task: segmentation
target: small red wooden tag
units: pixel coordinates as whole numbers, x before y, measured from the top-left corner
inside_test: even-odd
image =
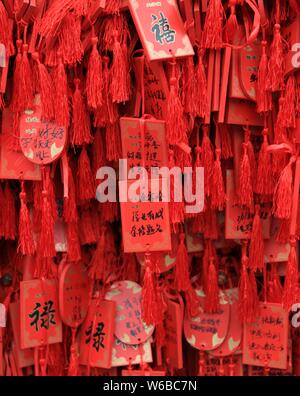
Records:
[[[111,368],[112,350],[114,339],[115,316],[116,304],[112,301],[100,301],[93,299],[90,303],[88,313],[86,318],[80,329],[80,350],[79,363],[85,365],[89,365],[92,367],[107,368]]]
[[[89,290],[90,292],[88,273],[83,263],[68,263],[63,269],[59,279],[59,306],[61,319],[67,326],[76,327],[80,325],[84,320],[87,314],[89,302]]]
[[[141,320],[141,302],[142,290],[141,286],[134,282],[130,281],[121,281],[113,284],[105,296],[105,300],[114,301],[117,306],[116,311],[117,313],[115,319],[115,336],[121,341],[127,344],[134,345],[140,344],[146,341],[152,334],[154,330],[154,326],[148,326]]]
[[[24,349],[49,344],[62,342],[62,322],[59,314],[58,297],[58,286],[56,280],[32,280],[20,282],[20,309],[21,331],[21,348]]]
[[[20,122],[20,145],[24,155],[28,160],[36,164],[43,165],[48,164],[56,160],[62,155],[66,142],[66,129],[51,122],[41,120],[40,98],[38,94],[35,99],[35,106],[31,109],[27,109],[21,117]]]
[[[280,304],[272,303],[260,303],[259,308],[259,313],[254,323],[244,325],[243,358],[243,364],[258,366],[266,366],[270,368],[287,369],[288,340],[288,314]]]
[[[129,8],[137,30],[149,61],[153,61],[171,59],[172,56],[179,57],[194,56],[193,48],[186,32],[175,0],[169,0],[166,2],[150,2],[147,0],[129,0]]]

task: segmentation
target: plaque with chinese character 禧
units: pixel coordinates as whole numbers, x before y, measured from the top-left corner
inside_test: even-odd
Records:
[[[288,312],[285,311],[281,304],[271,303],[260,303],[259,312],[255,321],[249,324],[245,324],[244,329],[243,352],[243,364],[281,369],[287,369],[288,357]]]
[[[163,251],[171,251],[171,240],[168,202],[163,198],[162,191],[162,184],[165,180],[159,179],[157,192],[155,193],[146,188],[147,192],[143,188],[143,182],[136,190],[131,188],[136,181],[120,181],[119,184],[120,197],[123,196],[124,200],[120,198],[124,252],[127,253],[152,251],[156,252]],[[139,202],[133,202],[131,191],[136,191]]]
[[[92,367],[107,368],[111,368],[112,352],[112,348],[114,340],[115,315],[116,305],[114,301],[100,301],[94,298],[90,303],[87,316],[81,327],[80,334],[80,353],[79,358],[80,364],[89,365]]]
[[[35,106],[31,109],[27,109],[21,117],[20,122],[20,145],[24,155],[28,160],[36,164],[43,165],[48,164],[56,160],[62,155],[66,141],[66,131],[64,127],[56,125],[52,122],[45,121],[41,119],[40,97],[37,95],[35,99]]]
[[[116,304],[115,331],[115,336],[121,341],[127,344],[134,345],[140,344],[146,341],[152,334],[154,330],[154,326],[148,326],[142,321],[141,314],[141,304],[142,290],[141,286],[134,282],[130,281],[121,281],[113,284],[105,295],[105,299],[109,301],[114,301]]]
[[[150,119],[141,120],[136,118],[124,117],[120,119],[123,158],[127,159],[128,170],[134,167],[144,166],[149,173],[152,167],[162,167],[168,165],[168,158],[165,134],[165,121]],[[143,131],[142,127],[141,123],[143,123]]]
[[[20,309],[21,331],[21,349],[62,342],[62,322],[59,314],[58,297],[58,286],[56,280],[32,280],[20,282]]]
[[[147,56],[150,61],[159,60],[171,59],[173,55],[176,57],[184,57],[194,55],[193,48],[184,27],[177,5],[176,0],[154,2],[147,0],[129,0],[129,8]]]

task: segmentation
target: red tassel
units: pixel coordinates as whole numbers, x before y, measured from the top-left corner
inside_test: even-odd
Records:
[[[162,308],[157,305],[156,285],[156,281],[155,276],[152,270],[152,265],[150,257],[150,253],[146,252],[145,255],[145,273],[143,282],[142,295],[142,318],[146,325],[156,324],[158,322],[157,319],[158,311]]]
[[[26,193],[24,187],[24,182],[21,182],[21,186],[20,201],[21,205],[20,209],[19,226],[19,235],[18,250],[24,255],[33,255],[35,251],[35,248],[32,233],[32,228],[28,209],[26,201]]]
[[[179,237],[180,241],[177,252],[175,272],[175,281],[176,287],[178,291],[186,291],[190,288],[189,269],[188,255],[187,250],[185,244],[185,235],[184,233],[180,233]]]
[[[118,161],[121,156],[122,156],[121,149],[120,134],[119,125],[118,121],[113,124],[108,124],[106,130],[106,159],[109,161]]]
[[[293,75],[288,78],[285,91],[284,100],[282,123],[282,127],[287,128],[296,128],[296,80],[294,76],[295,75]]]
[[[253,197],[252,182],[251,165],[249,160],[248,151],[248,143],[243,143],[243,155],[241,163],[240,172],[239,195],[239,199],[240,205],[243,205],[251,209],[253,208]]]
[[[251,282],[248,272],[248,260],[247,256],[243,255],[242,260],[242,267],[240,279],[239,284],[239,315],[242,322],[248,323],[253,321],[255,314],[256,307],[254,307],[255,301],[254,293],[253,286],[254,288],[253,278]]]
[[[296,242],[295,238],[291,238],[290,245],[290,252],[287,265],[284,285],[283,292],[283,305],[288,312],[293,304],[298,302],[298,262],[296,250]]]
[[[55,86],[55,96],[54,105],[55,115],[55,119],[58,125],[63,126],[68,129],[70,121],[69,106],[68,86],[67,77],[64,65],[63,65],[61,56],[60,56],[56,67],[54,71],[53,81]]]
[[[277,184],[275,187],[273,199],[273,214],[277,217],[281,219],[289,219],[291,215],[292,205],[292,196],[293,174],[292,165],[295,161],[295,157],[292,157],[287,166],[283,170],[281,174]]]
[[[96,109],[102,105],[102,92],[103,88],[102,69],[102,60],[97,48],[98,38],[93,36],[92,41],[92,50],[89,59],[87,71],[86,86],[87,101],[88,105],[91,109]]]
[[[283,90],[284,86],[285,59],[285,52],[287,45],[281,35],[280,28],[281,30],[280,26],[277,22],[274,27],[273,41],[270,47],[270,57],[268,65],[267,85],[269,90],[274,91],[272,92]]]
[[[89,200],[95,198],[96,194],[95,181],[95,176],[94,176],[90,166],[90,163],[86,148],[87,147],[83,146],[79,159],[78,164],[78,197],[80,202],[84,202]]]
[[[7,182],[5,186],[4,193],[4,208],[2,205],[3,211],[3,217],[4,223],[3,221],[4,238],[7,240],[15,240],[16,238],[16,218],[15,199],[8,182]]]
[[[33,104],[34,94],[34,90],[33,77],[30,63],[28,57],[28,45],[23,43],[23,52],[22,59],[20,67],[20,76],[19,74],[20,82],[20,89],[21,103],[20,110],[24,110],[27,108],[31,108]]]
[[[211,205],[213,209],[218,209],[216,210],[222,211],[224,208],[226,200],[226,196],[224,188],[224,183],[223,178],[220,158],[221,156],[221,152],[220,148],[215,150],[216,154],[216,159],[214,163],[212,175],[211,198]]]
[[[75,87],[75,91],[73,95],[73,117],[72,134],[71,141],[72,145],[81,145],[88,144],[92,142],[92,137],[90,131],[91,127],[90,122],[90,118],[85,105],[84,100],[79,88],[80,80],[78,79],[74,79]]]
[[[39,244],[40,249],[41,257],[46,258],[50,258],[56,256],[54,237],[54,223],[53,210],[51,206],[49,191],[46,190],[44,185],[44,188],[42,194],[43,198],[41,218],[41,226]],[[46,185],[45,181],[44,180],[45,185]]]
[[[223,159],[228,159],[233,157],[232,146],[231,137],[228,128],[230,127],[226,124],[218,124],[218,126],[220,134],[221,157]]]
[[[232,42],[233,39],[238,30],[239,26],[237,20],[236,13],[236,9],[235,11],[237,0],[230,0],[229,3],[230,11],[230,15],[226,23],[226,32],[229,42]]]
[[[275,239],[277,243],[285,244],[289,241],[290,235],[290,229],[291,219],[283,219],[278,221],[281,223],[276,234]]]
[[[107,276],[108,276],[107,271],[107,263],[106,244],[106,240],[105,236],[106,230],[104,227],[101,231],[101,233],[99,241],[98,241],[96,250],[95,250],[89,266],[89,277],[94,280],[100,280],[104,282],[105,281]]]
[[[217,240],[219,237],[219,230],[218,223],[217,212],[211,208],[211,203],[207,200],[206,208],[204,212],[204,238],[207,239]]]
[[[195,290],[194,290],[192,286],[190,286],[186,292],[185,290],[185,293],[186,307],[191,317],[197,316],[198,313],[199,315],[200,300]]]
[[[13,81],[12,100],[11,104],[13,112],[17,113],[24,110],[24,106],[22,102],[22,86],[21,75],[22,53],[22,40],[18,40],[16,41],[17,49],[17,53],[15,61],[15,67],[13,75]]]
[[[101,203],[101,210],[100,214],[101,222],[104,223],[108,222],[111,223],[119,220],[119,207],[117,202],[104,202],[106,203]]]
[[[223,19],[225,15],[221,0],[210,0],[208,6],[206,14],[203,34],[202,39],[202,47],[206,48],[217,49],[222,48]]]
[[[48,72],[46,67],[39,61],[39,53],[33,53],[32,56],[35,61],[36,61],[37,65],[38,88],[41,98],[40,97],[41,102],[41,115],[42,119],[49,121],[54,118],[54,102],[52,94],[53,92],[52,80]]]
[[[195,102],[196,108],[196,115],[201,118],[205,117],[208,111],[208,104],[207,81],[205,69],[205,68],[203,64],[203,54],[204,54],[202,49],[198,49],[198,63],[196,69],[195,83],[196,91],[196,99],[195,97],[196,103]]]
[[[266,52],[266,47],[267,43],[264,39],[261,43],[262,47],[262,54],[258,70],[256,91],[257,111],[258,113],[269,112],[272,108],[272,97],[271,93],[268,88],[267,76],[268,70],[268,60]]]
[[[5,7],[3,4],[3,2],[0,2],[0,27],[1,25],[0,34],[0,43],[4,44],[7,52],[9,48],[10,39],[9,32],[10,32],[9,25],[9,21],[7,12]]]
[[[68,197],[64,199],[64,209],[63,213],[65,222],[68,223],[77,223],[78,219],[78,215],[76,203],[76,196],[75,185],[72,171],[70,167],[68,167]]]
[[[81,245],[97,243],[96,242],[96,238],[94,233],[93,222],[91,216],[90,210],[88,209],[82,209],[79,224],[79,229],[81,232]]]
[[[78,374],[79,365],[78,358],[79,355],[77,342],[76,339],[76,332],[77,328],[76,327],[72,327],[71,329],[72,333],[72,340],[70,350],[70,354],[68,372],[68,376],[77,376]]]
[[[172,227],[172,231],[175,233],[177,232],[179,227],[184,221],[184,203],[182,199],[178,202],[175,201],[177,194],[177,189],[175,192],[175,188],[174,177],[170,177],[170,195],[169,210],[170,222]],[[169,167],[170,169],[174,167],[175,166],[174,159],[174,152],[171,150],[169,150]]]
[[[197,115],[196,102],[199,96],[200,97],[197,85],[195,70],[193,59],[193,57],[188,57],[184,64],[183,78],[184,78],[183,100],[184,108],[185,112],[190,114],[193,118]]]
[[[73,13],[68,13],[64,18],[61,24],[58,36],[58,43],[59,41],[58,52],[61,54],[64,64],[73,65],[81,62],[84,52],[81,40],[81,22],[80,18]]]
[[[92,169],[95,176],[97,172],[100,167],[105,166],[106,162],[106,158],[103,139],[102,135],[102,131],[98,128],[95,134],[92,146]]]
[[[278,267],[277,263],[272,263],[270,279],[269,284],[270,282],[270,286],[268,288],[267,293],[268,291],[267,300],[269,302],[277,303],[281,304],[282,303],[283,289],[281,284],[279,275],[278,271]]]
[[[264,243],[262,231],[262,226],[260,216],[260,209],[259,205],[255,205],[255,214],[253,222],[252,229],[250,244],[249,249],[249,267],[254,273],[257,269],[262,270],[264,266]]]
[[[68,262],[75,262],[80,261],[81,257],[81,251],[79,238],[78,227],[78,223],[76,222],[71,222],[66,224],[67,230],[67,248],[68,246],[67,254],[67,258]]]
[[[105,9],[108,13],[113,14],[118,14],[120,10],[121,2],[121,0],[107,0],[106,3]]]
[[[209,264],[207,278],[207,284],[205,302],[205,311],[209,313],[216,313],[219,307],[219,293],[218,280],[218,276],[214,262],[214,258],[212,256],[209,260]]]
[[[112,64],[110,72],[110,92],[113,102],[120,103],[125,102],[129,100],[130,92],[130,78],[128,61],[127,56],[127,49],[126,45],[121,45],[118,38],[118,33],[116,30],[114,34],[113,59]]]
[[[255,185],[255,193],[262,195],[272,195],[274,190],[274,184],[272,168],[271,154],[268,151],[268,130],[264,128],[263,135],[263,143],[260,150],[259,154],[258,163],[257,177],[257,181]]]
[[[167,103],[166,126],[167,138],[169,145],[175,145],[183,141],[186,137],[186,124],[184,116],[184,110],[178,94],[177,80],[175,76],[175,70],[176,62],[172,60],[171,65],[172,69],[171,73],[170,84],[170,90],[168,99]]]
[[[210,197],[211,193],[212,175],[214,163],[214,159],[213,146],[210,140],[209,135],[209,127],[207,126],[203,126],[203,130],[202,151],[202,160],[204,168],[204,183],[205,195]]]

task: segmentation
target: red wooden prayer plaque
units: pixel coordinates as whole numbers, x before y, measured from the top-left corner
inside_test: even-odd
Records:
[[[197,349],[206,351],[215,349],[223,343],[226,337],[228,329],[230,317],[230,304],[220,295],[220,307],[218,313],[212,314],[201,312],[202,308],[200,307],[198,316],[190,317],[187,310],[184,322],[184,333],[188,343]],[[204,293],[198,289],[197,293],[199,297],[201,306],[204,306]]]
[[[63,269],[59,281],[59,306],[61,319],[67,326],[76,327],[80,325],[84,320],[87,314],[89,302],[89,280],[87,271],[85,267],[82,263],[68,263]]]
[[[23,180],[41,180],[41,172],[39,166],[29,161],[21,152],[13,150],[12,149],[14,139],[13,122],[13,114],[9,108],[4,108],[2,112],[2,129],[1,140],[0,163],[0,179],[16,179],[18,180],[22,177]]]
[[[21,349],[62,342],[62,322],[59,314],[58,297],[58,286],[56,280],[32,280],[20,282],[20,309],[21,331]]]
[[[56,160],[62,155],[66,142],[66,129],[51,122],[45,121],[41,119],[40,97],[37,95],[35,99],[35,106],[31,109],[27,109],[21,117],[20,122],[20,145],[24,155],[28,160],[36,164],[43,165],[48,164]]]
[[[139,202],[131,202],[132,196],[129,192],[133,185],[137,181],[119,181],[119,187],[120,195],[127,197],[127,202],[123,202],[120,198],[121,204],[122,232],[123,236],[124,252],[129,253],[135,252],[156,251],[171,251],[171,241],[168,202],[160,202],[162,189],[161,186],[164,180],[160,179],[159,184],[159,193],[152,193],[150,188],[146,191],[138,187],[136,191],[138,196]]]
[[[264,366],[266,365],[271,368],[283,369],[287,369],[288,343],[288,312],[285,311],[281,304],[271,303],[260,303],[259,309],[260,307],[259,313],[255,321],[252,323],[244,325],[243,356],[243,364],[258,366]]]
[[[115,322],[115,336],[121,341],[127,344],[136,345],[145,342],[152,334],[154,330],[154,326],[148,326],[141,320],[141,299],[142,291],[141,286],[134,282],[130,281],[121,281],[113,284],[105,296],[105,300],[113,301],[117,304]]]
[[[137,167],[144,166],[149,173],[151,167],[160,167],[168,165],[168,160],[167,147],[165,135],[165,121],[150,119],[141,119],[125,117],[120,119],[123,158],[127,160],[127,166],[129,171],[132,167]]]
[[[186,32],[178,9],[176,0],[153,2],[146,0],[129,0],[129,8],[139,35],[147,56],[150,61],[171,59],[172,56],[179,57],[194,56],[193,48]]]
[[[101,301],[94,299],[90,303],[88,313],[86,318],[80,329],[80,351],[79,360],[80,364],[89,365],[92,367],[107,368],[111,368],[112,350],[114,339],[115,316],[116,304],[112,301]]]
[[[166,325],[165,329],[166,333],[165,344],[165,358],[168,359],[168,364],[172,367],[178,369],[183,368],[183,361],[182,338],[183,318],[183,314],[179,303],[178,303],[169,299],[167,301],[167,308],[165,316]]]

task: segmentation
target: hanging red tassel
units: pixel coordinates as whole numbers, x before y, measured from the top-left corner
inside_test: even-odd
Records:
[[[296,80],[294,76],[295,75],[293,75],[288,78],[285,91],[284,100],[283,111],[282,124],[281,126],[285,128],[296,128]],[[279,113],[278,116],[279,118]]]
[[[233,157],[232,147],[231,136],[228,129],[230,125],[224,124],[218,124],[219,131],[220,135],[221,157],[223,159],[228,159]]]
[[[118,161],[121,157],[122,155],[121,150],[120,133],[119,124],[120,123],[116,122],[112,124],[108,124],[106,130],[106,159],[109,161]]]
[[[226,23],[226,28],[225,26],[227,36],[229,42],[233,42],[232,41],[239,28],[236,15],[236,8],[237,0],[229,0],[229,4],[228,4],[230,8],[230,15]]]
[[[207,85],[207,81],[205,69],[203,62],[204,50],[199,48],[198,51],[198,63],[196,69],[195,83],[196,91],[195,105],[196,107],[196,115],[201,118],[205,117],[208,111],[208,100]]]
[[[80,80],[75,78],[74,82],[75,86],[75,91],[73,95],[73,101],[72,99],[73,109],[73,120],[71,141],[72,145],[81,145],[88,144],[92,142],[91,129],[89,113],[88,113],[85,105],[84,100],[79,88]]]
[[[286,271],[284,286],[283,291],[283,300],[282,300],[284,308],[289,311],[294,303],[298,302],[297,298],[298,294],[298,263],[296,249],[296,241],[293,236],[290,241],[290,251],[287,264]]]
[[[149,252],[145,252],[145,271],[143,283],[142,294],[142,318],[146,325],[152,325],[158,323],[157,319],[158,315],[158,311],[162,308],[157,305],[156,283],[155,274],[153,273],[151,260]]]
[[[252,179],[251,166],[248,154],[248,143],[243,143],[243,154],[241,162],[240,172],[239,191],[239,201],[240,205],[243,205],[251,209],[253,208],[253,200]]]
[[[47,180],[44,179],[43,182],[44,183],[42,195],[43,197],[42,209],[41,218],[41,226],[39,244],[40,249],[41,257],[46,258],[50,258],[56,256],[54,237],[54,223],[53,210],[51,206],[49,191],[46,190]],[[50,174],[46,174],[45,179],[50,178]]]
[[[217,240],[219,237],[219,230],[217,214],[216,210],[212,209],[210,200],[207,200],[205,205],[204,218],[204,238],[207,239]]]
[[[113,14],[118,14],[120,10],[121,2],[121,0],[107,0],[106,3],[105,9],[108,13]]]
[[[263,40],[261,43],[262,49],[262,54],[259,65],[257,77],[256,95],[257,107],[257,113],[269,112],[272,108],[272,97],[271,93],[268,88],[267,74],[268,72],[268,60],[266,52],[267,41]]]
[[[118,35],[119,35],[118,31],[115,31],[114,34],[113,59],[110,72],[110,92],[113,102],[119,103],[123,103],[129,100],[130,92],[130,77],[128,63],[126,45],[122,45],[119,41]]]
[[[79,234],[78,223],[76,222],[71,222],[66,224],[67,234],[67,258],[68,262],[75,262],[80,261],[81,257],[81,251],[79,238]]]
[[[211,195],[212,175],[214,163],[214,159],[213,146],[210,140],[209,135],[209,126],[205,125],[203,127],[202,154],[202,161],[204,168],[204,183],[205,195],[209,197]]]
[[[34,95],[34,91],[33,76],[30,63],[28,57],[28,45],[23,43],[23,53],[20,68],[20,76],[19,74],[20,82],[20,91],[19,95],[20,95],[19,99],[21,99],[21,103],[20,110],[24,110],[32,107],[33,103]]]
[[[91,216],[91,214],[90,209],[86,208],[81,210],[81,213],[79,221],[79,226],[81,241],[81,245],[97,243],[96,242],[96,237],[94,233],[93,222]]]
[[[24,255],[33,255],[35,251],[35,248],[32,233],[32,227],[26,200],[26,193],[24,187],[24,183],[22,180],[21,184],[20,203],[21,203],[19,219],[19,233],[18,250]]]
[[[173,145],[179,144],[182,140],[183,141],[186,136],[186,124],[184,116],[184,110],[178,93],[177,80],[175,76],[175,71],[176,63],[174,59],[171,63],[171,68],[170,89],[169,96],[167,102],[166,127],[168,144]]]
[[[175,180],[176,176],[170,178],[170,194],[169,211],[170,221],[172,228],[173,233],[177,232],[179,227],[184,221],[184,204],[183,199],[180,199],[180,193],[177,189],[178,189],[178,183],[175,183]],[[174,159],[174,152],[171,150],[169,150],[169,168],[171,169],[175,166]],[[176,199],[180,201],[178,203],[174,200]],[[178,199],[176,197],[179,195]],[[175,190],[176,187],[176,191]]]
[[[216,313],[219,307],[219,296],[218,275],[216,269],[216,268],[213,257],[210,257],[207,278],[207,282],[205,302],[205,311],[209,313]]]
[[[191,284],[190,286],[185,292],[186,307],[191,317],[197,316],[198,313],[199,315],[200,300],[194,288],[193,288]]]
[[[255,205],[255,214],[253,222],[250,242],[249,251],[249,267],[254,273],[257,269],[262,270],[264,266],[264,243],[262,231],[262,226],[260,216],[260,205]]]
[[[81,21],[79,17],[74,14],[75,13],[70,12],[62,20],[58,35],[58,52],[61,54],[64,64],[73,65],[81,62],[84,52],[81,40]]]
[[[70,167],[68,167],[68,197],[64,199],[64,209],[63,213],[65,222],[68,223],[74,222],[77,223],[78,219],[78,215],[76,203],[76,198],[75,185],[73,175],[73,173]]]
[[[175,281],[176,287],[178,291],[186,291],[190,288],[189,269],[188,255],[187,250],[185,244],[185,235],[184,233],[180,233],[179,238],[180,242],[178,247],[176,260],[175,273]]]
[[[273,92],[283,90],[284,86],[285,59],[285,52],[287,45],[282,36],[281,35],[281,29],[280,25],[276,22],[274,29],[273,41],[270,47],[270,56],[268,65],[267,84],[268,89]]]
[[[58,63],[54,71],[53,80],[55,88],[55,96],[54,105],[55,119],[58,125],[68,128],[70,122],[69,105],[68,86],[67,77],[64,65],[63,65],[61,56],[59,56]]]
[[[184,108],[185,112],[190,114],[194,119],[197,113],[196,102],[198,97],[200,97],[197,85],[196,79],[195,68],[194,64],[193,57],[187,57],[187,58],[184,64],[183,77],[183,100]]]
[[[215,150],[216,155],[216,159],[214,163],[212,174],[211,197],[211,205],[213,209],[218,209],[216,210],[222,211],[224,208],[226,200],[226,197],[222,172],[220,157],[221,157],[221,152],[220,148]]]
[[[9,34],[10,29],[9,28],[9,21],[7,12],[3,2],[0,2],[0,27],[1,25],[0,34],[0,43],[1,43],[5,46],[6,50],[8,52],[10,39]]]
[[[33,59],[36,61],[37,67],[38,86],[38,90],[40,94],[41,106],[41,116],[43,120],[51,121],[54,117],[54,105],[53,94],[52,96],[53,91],[52,80],[48,72],[46,67],[39,61],[39,54],[36,52],[32,54]]]
[[[295,157],[291,157],[291,158],[288,164],[283,170],[280,176],[277,184],[275,187],[273,199],[273,214],[277,217],[281,219],[289,219],[291,215],[292,205],[292,198],[293,176],[293,171],[292,166],[295,161]]]
[[[223,20],[225,15],[221,0],[210,0],[208,6],[205,19],[204,29],[202,37],[202,47],[207,48],[214,49],[218,49],[222,47]]]
[[[95,181],[95,176],[94,176],[90,166],[90,161],[88,156],[87,151],[85,146],[83,146],[78,162],[78,197],[80,202],[84,202],[89,200],[95,198],[96,194]]]
[[[94,280],[100,280],[104,282],[108,274],[107,273],[107,266],[106,243],[106,239],[105,237],[106,229],[104,226],[101,231],[101,233],[97,246],[96,250],[95,250],[90,263],[89,270],[89,277]]]
[[[78,374],[79,365],[78,358],[79,355],[77,342],[76,339],[76,332],[77,328],[76,327],[72,327],[71,329],[72,333],[72,338],[70,350],[70,354],[68,372],[68,376],[77,376]]]
[[[4,198],[5,200],[3,210],[3,216],[4,222],[3,226],[4,234],[4,238],[7,240],[15,240],[16,238],[16,218],[15,199],[8,182],[7,182],[5,186],[4,193]]]
[[[102,69],[102,60],[97,48],[98,38],[93,36],[91,40],[92,42],[92,50],[89,58],[87,70],[86,87],[87,100],[88,106],[92,109],[96,109],[102,105],[102,92],[103,88]]]
[[[102,135],[102,131],[98,128],[95,134],[92,146],[92,170],[95,176],[100,167],[105,166],[106,162],[106,158],[104,144]]]
[[[17,113],[23,110],[24,110],[24,106],[22,102],[23,101],[22,94],[21,68],[22,60],[22,40],[17,40],[16,43],[17,49],[17,53],[15,61],[15,67],[13,75],[13,81],[12,100],[11,104],[13,112]]]
[[[239,284],[239,300],[238,304],[239,308],[239,315],[242,322],[248,323],[252,321],[254,317],[254,303],[255,299],[253,295],[254,294],[253,287],[250,280],[248,272],[248,257],[243,253],[242,262],[242,267],[240,279]]]
[[[274,184],[272,168],[271,154],[268,151],[268,129],[265,128],[263,132],[263,143],[260,150],[259,154],[258,163],[257,177],[257,181],[255,185],[255,193],[262,195],[272,195],[274,190]]]

